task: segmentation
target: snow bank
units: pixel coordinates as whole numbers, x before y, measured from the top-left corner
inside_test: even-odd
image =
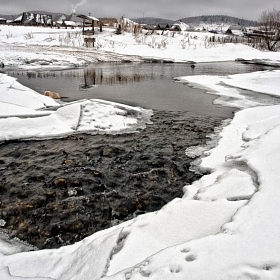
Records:
[[[279,86],[279,82],[280,70],[276,70],[278,71],[273,71],[257,72],[249,74],[242,74],[231,76],[230,75],[228,80],[223,81],[228,85],[235,87],[262,93],[271,95],[280,96]]]
[[[10,77],[4,74],[0,74],[0,101],[2,106],[4,104],[15,105],[26,109],[27,108],[35,110],[41,109],[47,107],[58,106],[59,104],[52,99],[38,93],[24,86],[17,82],[15,78]],[[0,113],[0,116],[8,116],[4,106]],[[14,114],[20,114],[20,111],[15,111]]]
[[[91,279],[96,280],[101,278],[106,272],[107,263],[110,258],[113,251],[118,245],[118,241],[121,237],[121,233],[122,229],[121,228],[114,231],[96,238],[95,235],[84,239],[84,240],[73,245],[74,246],[63,247],[57,250],[46,250],[29,253],[22,253],[15,255],[5,257],[3,262],[3,258],[0,254],[0,271],[1,279],[19,279],[23,278],[34,279],[58,279],[62,280],[71,279],[80,280]]]
[[[280,70],[276,70],[272,71],[262,71],[244,74],[238,74],[226,76],[220,76],[202,75],[198,76],[176,77],[174,80],[191,84],[191,85],[205,89],[208,93],[220,95],[214,102],[216,104],[231,106],[239,108],[247,108],[261,105],[279,104],[280,100],[274,99],[275,100],[268,99],[267,104],[263,104],[266,102],[262,98],[268,95],[272,95],[278,97],[280,96],[279,87],[279,82]],[[242,89],[254,92],[250,98],[238,89]],[[263,93],[262,96],[255,93]]]
[[[119,133],[127,131],[135,131],[140,128],[144,128],[150,118],[152,111],[100,100],[82,100],[77,102],[60,104],[49,97],[39,94],[21,85],[13,78],[0,74],[0,141],[20,139],[42,139],[66,136],[75,133]]]

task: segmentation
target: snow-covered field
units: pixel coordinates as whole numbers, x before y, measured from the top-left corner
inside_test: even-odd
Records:
[[[16,253],[25,250],[24,246],[3,237],[0,241],[0,279],[161,279],[267,279],[272,280],[280,279],[280,169],[280,106],[260,98],[248,98],[241,90],[256,91],[264,96],[280,96],[280,70],[271,71],[215,77],[207,76],[177,77],[179,81],[203,88],[208,92],[222,96],[215,101],[240,108],[230,123],[223,128],[217,147],[201,153],[200,169],[208,172],[201,179],[184,188],[184,196],[173,200],[159,211],[139,216],[135,219],[96,233],[75,244],[58,249]],[[139,126],[143,128],[152,112],[146,110],[98,100],[83,100],[69,104],[62,104],[36,93],[17,83],[13,78],[0,74],[0,139],[33,138],[43,138],[58,137],[78,131],[114,133]],[[181,61],[216,61],[242,59],[259,59],[279,64],[280,54],[259,51],[240,44],[205,45],[205,36],[212,36],[206,33],[189,33],[166,36],[166,44],[162,44],[162,35],[135,39],[129,34],[113,35],[108,30],[98,36],[98,48],[94,51],[99,55],[109,51],[117,53],[118,57],[133,55]],[[0,59],[6,66],[25,68],[64,67],[88,63],[91,57],[82,46],[66,44],[59,36],[66,36],[66,30],[28,29],[2,26],[0,33],[1,50]],[[202,150],[194,147],[185,151],[191,155]],[[0,220],[1,227],[5,228],[5,220]],[[183,49],[182,40],[189,42]],[[29,51],[27,46],[39,53]],[[33,35],[24,36],[32,31]]]

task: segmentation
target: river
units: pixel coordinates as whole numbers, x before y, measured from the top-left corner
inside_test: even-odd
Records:
[[[71,69],[59,71],[8,71],[9,75],[17,78],[20,83],[42,94],[47,90],[57,92],[61,95],[63,101],[71,101],[79,99],[86,99],[97,98],[155,110],[180,111],[185,111],[207,115],[227,118],[232,116],[232,108],[213,104],[214,95],[205,94],[203,90],[192,88],[182,83],[175,82],[173,77],[193,75],[226,75],[271,69],[271,67],[251,64],[244,64],[240,62],[212,62],[210,63],[198,63],[192,68],[190,64],[180,63],[101,63],[92,64],[82,69]]]

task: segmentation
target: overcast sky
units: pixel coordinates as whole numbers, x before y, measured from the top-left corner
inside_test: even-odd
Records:
[[[38,10],[70,14],[73,9],[76,9],[76,12],[86,14],[91,13],[92,16],[99,17],[114,17],[118,18],[123,15],[128,18],[147,17],[159,17],[167,19],[175,20],[186,17],[202,15],[227,15],[252,20],[257,20],[262,11],[275,9],[280,10],[280,0],[157,0],[107,0],[103,1],[91,0],[8,0],[0,0],[0,14],[10,14],[19,13],[26,11]]]

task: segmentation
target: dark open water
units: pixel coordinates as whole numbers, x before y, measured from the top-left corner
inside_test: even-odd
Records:
[[[204,115],[223,117],[227,118],[232,116],[233,108],[217,106],[212,103],[215,96],[207,94],[202,90],[192,88],[187,85],[173,81],[173,77],[192,75],[225,75],[250,72],[271,69],[270,67],[250,64],[243,64],[239,62],[216,62],[214,63],[202,63],[196,64],[195,68],[191,68],[189,64],[140,63],[109,63],[93,64],[83,69],[75,69],[59,71],[20,71],[10,71],[8,74],[17,78],[19,82],[26,86],[31,88],[40,93],[48,90],[57,92],[63,97],[63,101],[70,101],[81,99],[97,98],[126,104],[136,106],[140,106],[149,109],[173,111],[187,111]]]

